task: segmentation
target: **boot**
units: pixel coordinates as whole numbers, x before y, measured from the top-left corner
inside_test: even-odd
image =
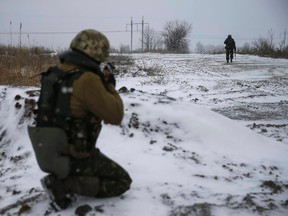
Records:
[[[59,179],[54,175],[50,174],[41,179],[41,183],[45,191],[48,195],[48,196],[51,201],[50,206],[51,204],[51,207],[58,211],[58,210],[65,209],[71,204],[73,200],[67,196],[67,195],[64,189],[62,181]]]
[[[99,189],[100,181],[98,177],[88,176],[68,176],[63,182],[65,191],[69,192],[68,193],[81,195],[83,196],[96,197],[99,191]]]

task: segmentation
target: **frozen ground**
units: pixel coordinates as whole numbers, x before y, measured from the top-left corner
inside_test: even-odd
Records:
[[[117,88],[121,90],[121,95],[125,104],[125,117],[120,127],[105,125],[98,141],[97,145],[103,152],[126,168],[134,180],[131,189],[122,196],[110,199],[95,199],[79,197],[70,209],[59,212],[53,212],[38,180],[46,174],[39,169],[27,135],[27,126],[33,122],[29,107],[32,103],[27,99],[37,99],[37,94],[31,94],[30,90],[38,90],[34,88],[0,86],[0,214],[9,215],[74,215],[80,211],[91,210],[86,215],[146,216],[151,215],[176,216],[271,215],[288,216],[288,138],[287,134],[288,116],[288,60],[274,59],[239,55],[232,64],[225,64],[223,55],[188,55],[134,54],[135,65],[125,69],[121,68],[117,78]],[[31,198],[26,203],[22,202],[26,197]],[[14,205],[19,201],[20,205]]]
[[[254,56],[247,56],[239,55],[232,64],[225,63],[223,55],[165,55],[165,59],[162,55],[148,55],[144,56],[142,55],[137,58],[137,63],[140,69],[144,68],[156,71],[155,74],[161,74],[161,76],[156,76],[147,80],[140,78],[137,87],[141,89],[146,89],[149,85],[149,91],[154,93],[176,98],[181,101],[185,101],[205,106],[232,119],[237,120],[254,130],[267,136],[283,142],[288,143],[288,95],[287,91],[288,87],[288,61],[279,59],[261,58]],[[131,86],[136,85],[133,79]]]

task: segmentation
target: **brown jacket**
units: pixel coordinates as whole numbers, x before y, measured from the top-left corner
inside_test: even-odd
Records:
[[[78,118],[82,118],[87,117],[89,113],[94,115],[93,117],[97,120],[103,121],[106,123],[117,125],[121,123],[124,114],[123,109],[123,103],[120,97],[112,84],[105,86],[103,84],[100,77],[96,74],[88,71],[81,75],[79,79],[75,80],[72,87],[73,89],[71,97],[71,111],[73,116]],[[71,155],[75,158],[81,159],[86,158],[90,156],[92,152],[82,151],[80,152],[75,149],[74,145],[69,145],[69,150]],[[66,63],[58,65],[59,68],[66,72],[73,71],[77,70],[77,66],[70,64],[64,64]]]
[[[90,111],[97,118],[104,121],[105,123],[109,123],[115,125],[119,125],[121,122],[124,114],[123,109],[123,103],[120,97],[112,84],[108,84],[105,88],[99,76],[91,72],[86,72],[77,80],[73,82],[73,90],[71,98],[71,107],[72,115],[76,117],[86,117]],[[64,71],[72,71],[78,67],[71,64],[61,64],[57,66]]]

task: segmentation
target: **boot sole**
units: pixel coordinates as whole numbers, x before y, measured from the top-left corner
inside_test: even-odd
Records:
[[[45,177],[41,179],[41,184],[44,190],[48,195],[49,199],[54,202],[55,201],[55,197],[51,191],[51,187],[50,188],[46,185],[50,183],[51,186],[51,183],[52,182],[46,182],[49,181],[48,178]]]
[[[47,194],[51,202],[50,201],[50,205],[54,210],[58,211],[62,209],[66,209],[72,202],[76,200],[76,197],[71,196],[70,198],[66,196],[60,201],[61,200],[57,201],[56,202],[56,198],[52,192],[51,188],[51,181],[47,178],[49,177],[45,177],[41,179],[41,184],[44,190]],[[62,202],[62,205],[59,204],[59,202]]]

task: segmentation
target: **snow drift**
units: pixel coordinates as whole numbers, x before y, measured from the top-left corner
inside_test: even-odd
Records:
[[[186,56],[180,61],[174,56],[162,56],[156,55],[151,57],[150,62],[158,58],[162,61],[171,61],[165,68],[171,67],[169,71],[173,70],[177,62],[178,71],[173,73],[173,83],[170,76],[169,82],[142,84],[149,81],[150,77],[143,77],[134,78],[128,75],[119,78],[118,86],[128,86],[127,90],[121,92],[125,107],[125,116],[121,126],[104,125],[97,144],[102,152],[122,165],[129,173],[133,179],[132,188],[122,196],[108,199],[95,199],[83,197],[78,197],[72,208],[59,212],[55,212],[49,207],[49,203],[40,185],[40,179],[45,175],[38,167],[27,133],[27,126],[33,124],[33,115],[30,111],[31,99],[38,100],[37,88],[0,86],[0,194],[0,213],[6,214],[47,215],[80,215],[79,211],[84,208],[88,209],[86,215],[158,215],[179,216],[194,215],[198,216],[223,215],[287,215],[288,209],[288,145],[256,133],[238,121],[232,120],[218,113],[211,111],[210,105],[196,104],[186,100],[188,86],[193,91],[204,94],[203,90],[195,89],[200,85],[212,90],[213,82],[203,78],[207,71],[198,74],[197,78],[193,72],[194,83],[188,81],[184,88],[175,90],[177,85],[182,85],[191,78],[186,73],[193,71],[188,67],[192,60],[199,62],[200,57]],[[210,71],[208,76],[221,64],[211,58],[208,62]],[[213,81],[222,74],[229,72],[218,70]],[[36,198],[24,203],[20,201],[33,196]],[[255,62],[254,57],[244,57],[251,63]],[[172,90],[174,85],[174,92],[162,94],[166,89]],[[10,209],[4,208],[14,203]],[[174,57],[178,61],[172,61]],[[287,73],[286,69],[281,73]],[[252,78],[245,76],[247,80]],[[135,61],[139,60],[136,55]],[[218,97],[213,94],[213,98]]]

